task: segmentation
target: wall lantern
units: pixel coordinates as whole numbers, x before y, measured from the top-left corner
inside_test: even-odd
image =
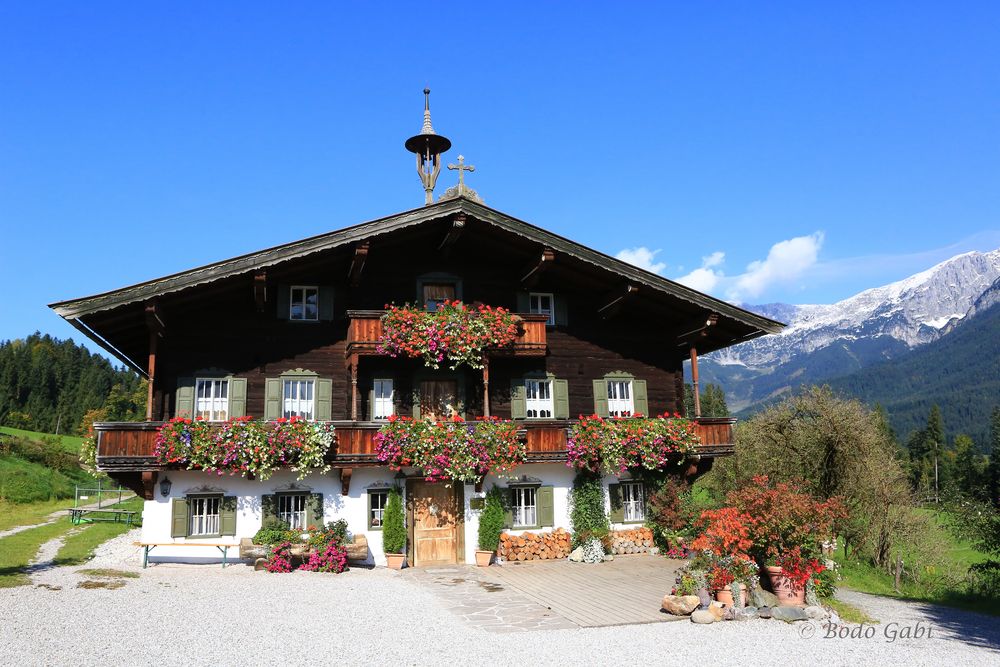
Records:
[[[168,477],[165,476],[161,481],[159,485],[161,494],[164,498],[169,496],[172,484]]]

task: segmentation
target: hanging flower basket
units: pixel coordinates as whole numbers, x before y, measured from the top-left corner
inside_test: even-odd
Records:
[[[668,467],[682,464],[688,455],[694,452],[700,442],[694,422],[676,415],[672,417],[666,414],[657,417],[603,418],[597,416],[583,417],[573,426],[567,443],[568,465],[572,467],[611,474],[619,474],[631,468],[643,468],[649,470],[662,470]]]

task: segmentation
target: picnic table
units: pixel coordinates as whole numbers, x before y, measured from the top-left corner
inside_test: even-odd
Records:
[[[68,510],[72,524],[77,525],[85,522],[102,521],[124,522],[130,528],[138,511],[132,510],[92,508],[79,507],[77,508],[71,508]]]
[[[134,542],[133,545],[142,547],[144,551],[143,556],[143,569],[147,568],[149,551],[157,547],[175,546],[192,547],[215,547],[223,554],[222,567],[226,568],[228,557],[228,548],[236,547],[240,544],[228,543],[206,543],[200,542],[192,543],[176,542],[160,543]]]

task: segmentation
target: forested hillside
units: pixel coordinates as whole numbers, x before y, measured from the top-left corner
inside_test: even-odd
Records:
[[[129,370],[115,367],[106,359],[69,340],[61,340],[37,332],[27,338],[0,342],[0,425],[51,433],[79,434],[81,422],[88,411],[104,408],[114,388],[113,402],[136,404],[142,385],[140,378]]]

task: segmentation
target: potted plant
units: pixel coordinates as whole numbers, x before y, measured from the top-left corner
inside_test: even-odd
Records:
[[[406,537],[402,499],[400,491],[397,487],[390,489],[383,517],[383,546],[388,566],[392,569],[402,569],[405,559]]]
[[[744,607],[747,603],[747,591],[753,589],[757,583],[759,568],[753,560],[741,555],[732,555],[718,558],[708,571],[706,577],[714,593],[715,599],[727,607]]]
[[[476,551],[476,561],[478,566],[483,567],[489,566],[493,556],[497,549],[501,533],[505,523],[505,516],[503,494],[499,487],[493,486],[486,494],[484,506],[479,518],[478,535],[478,544],[479,550]]]

